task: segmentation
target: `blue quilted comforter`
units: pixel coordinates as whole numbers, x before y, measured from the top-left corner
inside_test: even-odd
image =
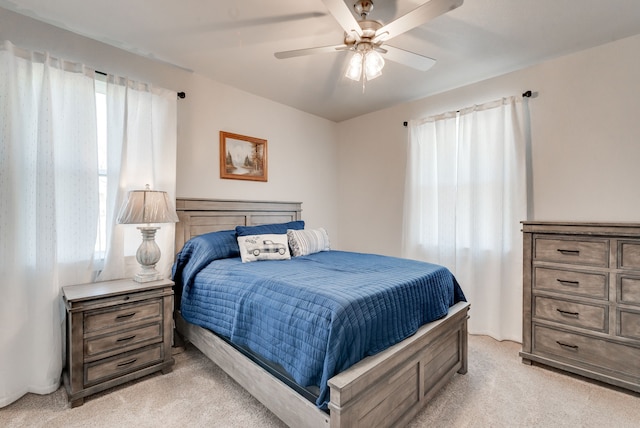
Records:
[[[417,261],[376,255],[336,251],[322,252],[289,260],[241,263],[233,230],[200,236],[189,241],[180,253],[174,266],[174,281],[182,288],[181,311],[185,320],[213,331],[238,345],[247,347],[269,360],[279,364],[302,386],[317,386],[321,390],[315,405],[323,409],[327,408],[329,397],[328,379],[367,356],[381,351],[415,333],[421,325],[446,316],[449,307],[465,298],[453,275],[444,267]]]

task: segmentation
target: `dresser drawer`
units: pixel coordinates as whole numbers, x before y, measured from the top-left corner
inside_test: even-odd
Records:
[[[618,314],[619,336],[624,337],[631,339],[640,340],[640,312],[623,309],[619,309]],[[636,363],[640,364],[640,360]]]
[[[640,277],[631,276],[624,274],[618,276],[618,302],[630,305],[635,305],[640,306]]]
[[[544,237],[536,237],[534,245],[534,259],[537,261],[544,261],[580,265],[584,265],[600,267],[608,267],[609,263],[609,240],[589,240],[567,239],[555,239]]]
[[[123,350],[138,345],[140,346],[146,342],[149,342],[162,340],[162,327],[160,322],[133,329],[120,331],[108,335],[89,339],[85,339],[84,354],[85,360],[90,359],[98,355],[109,352]]]
[[[102,382],[108,379],[117,377],[134,371],[162,360],[162,343],[137,350],[93,363],[85,364],[85,371],[84,382],[85,386],[95,383]]]
[[[540,267],[534,268],[534,282],[533,286],[535,290],[543,290],[557,292],[565,294],[595,298],[607,300],[609,292],[608,275],[604,273],[589,273],[569,270]]]
[[[637,378],[640,377],[640,364],[636,364],[640,359],[640,348],[607,341],[602,339],[580,335],[534,324],[533,338],[534,354],[552,356],[579,365],[588,364],[598,368],[598,371],[607,370],[620,373]]]
[[[618,264],[619,268],[624,269],[640,269],[640,241],[619,241],[618,246]]]
[[[84,316],[84,330],[85,334],[100,330],[104,330],[120,326],[124,326],[144,320],[156,317],[161,319],[162,313],[162,299],[159,298],[136,303],[118,306],[114,309],[87,311]]]
[[[551,321],[601,332],[608,332],[608,306],[591,305],[587,304],[546,297],[536,296],[534,299],[534,316],[538,318]]]

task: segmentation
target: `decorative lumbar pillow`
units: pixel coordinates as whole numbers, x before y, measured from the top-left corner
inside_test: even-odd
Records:
[[[288,238],[286,234],[263,234],[259,235],[238,236],[237,240],[240,251],[241,258],[243,263],[261,260],[287,260],[291,258],[288,243]]]
[[[286,234],[289,229],[299,230],[304,229],[305,224],[303,220],[295,221],[284,223],[267,224],[255,226],[236,226],[235,229],[237,236],[242,236],[266,234]]]
[[[322,251],[326,251],[330,250],[330,243],[327,231],[323,228],[316,228],[318,229],[296,230],[288,230],[287,235],[292,254],[295,257],[308,255]]]

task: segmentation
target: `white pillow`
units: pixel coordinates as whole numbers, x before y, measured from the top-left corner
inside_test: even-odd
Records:
[[[237,239],[240,251],[241,258],[243,263],[261,260],[287,260],[291,258],[288,243],[288,238],[286,234],[264,234],[260,235],[237,236]]]
[[[294,230],[288,230],[287,235],[292,254],[295,257],[308,255],[322,251],[326,251],[330,250],[330,243],[327,231],[323,228],[316,228],[318,229]]]

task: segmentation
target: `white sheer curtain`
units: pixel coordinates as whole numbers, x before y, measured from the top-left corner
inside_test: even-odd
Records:
[[[469,325],[469,333],[489,335],[497,339],[521,341],[522,295],[522,241],[519,222],[526,219],[527,212],[526,161],[526,142],[524,130],[524,110],[522,101],[513,97],[410,123],[403,231],[403,256],[441,264],[449,268],[457,277],[471,306]]]
[[[93,72],[80,65],[58,60],[47,55],[24,51],[5,41],[0,47],[0,279],[0,407],[7,405],[27,392],[48,393],[58,389],[63,357],[62,335],[63,323],[60,290],[62,286],[91,280],[98,211],[98,196],[95,99]]]
[[[95,277],[94,255],[99,214],[98,153],[95,72],[82,65],[59,60],[48,55],[21,50],[7,41],[0,44],[0,279],[0,322],[0,408],[30,392],[43,394],[55,391],[59,386],[64,354],[64,311],[61,298],[61,286],[89,282]],[[110,76],[107,83],[107,169],[108,253],[99,279],[131,277],[139,269],[134,254],[142,239],[139,231],[134,226],[114,225],[117,212],[128,190],[143,188],[146,184],[175,196],[176,158],[176,96],[174,92]],[[163,224],[155,238],[163,253],[157,269],[168,277],[173,259],[174,224]]]
[[[107,253],[103,269],[98,279],[103,280],[133,276],[139,267],[135,258],[135,253],[142,240],[140,231],[132,225],[117,225],[115,221],[119,210],[129,190],[144,189],[147,183],[154,190],[167,191],[171,199],[175,199],[177,131],[176,93],[171,91],[109,75],[107,82],[107,130],[108,164],[107,181],[118,185],[109,185],[107,193]],[[169,277],[173,257],[175,225],[171,224],[162,224],[156,235],[156,241],[161,250],[161,259],[157,265],[158,271]]]

